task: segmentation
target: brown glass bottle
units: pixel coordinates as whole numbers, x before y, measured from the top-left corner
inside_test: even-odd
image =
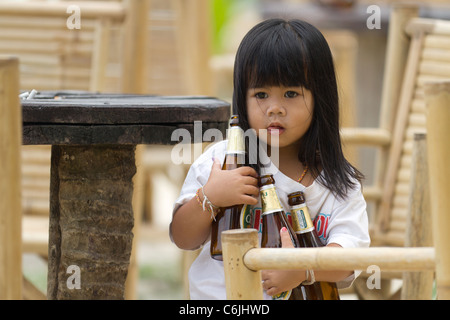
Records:
[[[284,227],[286,227],[296,248],[298,243],[293,230],[286,217],[286,215],[281,204],[278,196],[276,192],[274,177],[270,174],[268,175],[264,175],[259,178],[259,182],[262,206],[262,224],[261,247],[264,248],[281,248],[282,244],[280,234],[280,230]],[[299,287],[297,287],[288,292],[284,292],[272,298],[276,300],[303,300],[301,292]]]
[[[211,238],[210,251],[211,257],[217,260],[223,260],[222,253],[221,235],[222,231],[241,228],[241,212],[243,208],[243,205],[237,205],[218,209],[218,212],[212,224]],[[230,126],[228,132],[228,139],[227,150],[222,168],[222,170],[232,170],[245,165],[245,154],[244,133],[239,124],[239,119],[237,115],[232,115],[230,121]]]
[[[299,191],[288,195],[288,201],[291,208],[292,227],[297,237],[300,247],[322,247],[323,245],[318,237],[311,219],[308,207],[306,205],[303,192]],[[336,284],[331,282],[316,282],[311,285],[300,285],[304,300],[338,300],[340,299]]]

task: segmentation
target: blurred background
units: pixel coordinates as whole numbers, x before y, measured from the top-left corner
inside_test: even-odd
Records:
[[[336,65],[342,110],[342,127],[378,127],[389,18],[392,6],[404,1],[346,0],[127,0],[120,1],[6,0],[0,2],[0,54],[19,56],[21,90],[75,90],[111,93],[132,93],[166,95],[202,95],[213,96],[231,102],[234,55],[242,38],[249,29],[261,20],[272,17],[297,18],[310,22],[323,32],[332,50]],[[190,258],[169,241],[168,232],[173,203],[177,197],[189,165],[175,165],[168,160],[172,146],[152,146],[139,147],[134,209],[136,214],[135,253],[136,269],[130,273],[133,280],[126,296],[131,299],[186,299],[185,272]],[[48,228],[50,157],[49,146],[24,146],[22,154],[23,170],[23,201],[24,275],[29,281],[29,297],[39,298],[46,290],[46,236]],[[350,160],[366,175],[367,183],[372,183],[375,157],[372,150],[354,150],[348,147],[345,151]],[[420,16],[446,19],[450,19],[450,6],[447,1],[416,1],[420,6]]]

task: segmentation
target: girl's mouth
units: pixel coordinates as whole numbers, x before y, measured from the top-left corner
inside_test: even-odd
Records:
[[[285,130],[285,128],[278,124],[270,124],[267,130],[270,135],[281,135]]]

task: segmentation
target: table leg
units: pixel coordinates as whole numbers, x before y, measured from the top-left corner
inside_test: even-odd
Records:
[[[83,146],[55,145],[52,149],[51,172],[49,250],[48,280],[47,299],[123,299],[133,239],[132,229],[134,223],[132,206],[133,184],[132,179],[136,171],[134,145],[93,145]]]

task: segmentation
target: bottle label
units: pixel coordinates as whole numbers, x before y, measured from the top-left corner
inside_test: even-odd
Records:
[[[250,207],[249,205],[244,204],[241,210],[240,221],[240,225],[241,229],[244,228],[251,228],[252,226],[252,216],[251,212]]]
[[[260,188],[263,215],[272,213],[278,211],[283,210],[283,208],[280,202],[274,185],[272,184],[270,185],[264,186]]]
[[[302,204],[294,206],[291,209],[292,224],[293,230],[297,233],[305,233],[314,230],[314,226],[310,216],[309,210],[306,204]]]
[[[286,291],[274,296],[272,296],[272,300],[289,300],[289,299],[291,295],[292,290],[288,290],[290,291]]]
[[[230,127],[228,130],[228,137],[227,154],[245,154],[244,134],[243,130],[239,127],[237,126],[233,126],[235,127]]]

